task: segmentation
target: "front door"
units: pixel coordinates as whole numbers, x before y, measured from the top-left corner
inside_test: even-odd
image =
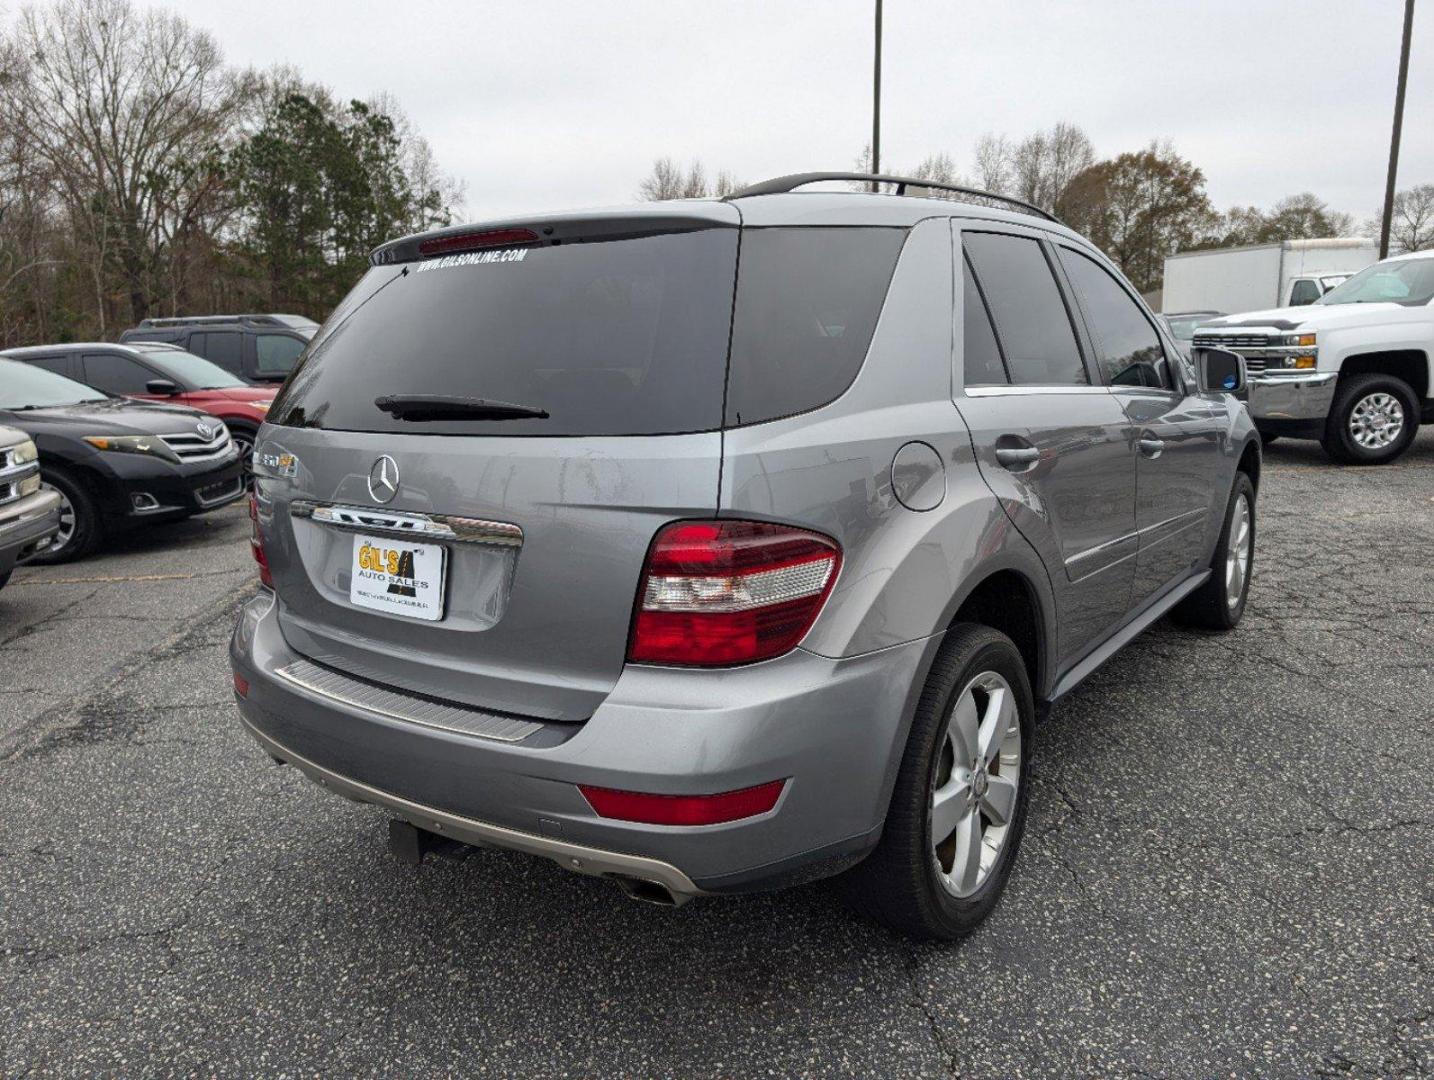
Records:
[[[1221,429],[1211,404],[1193,393],[1165,349],[1153,321],[1122,282],[1111,271],[1084,252],[1060,244],[1059,257],[1079,302],[1103,375],[1133,429],[1137,448],[1136,526],[1140,537],[1132,600],[1138,605],[1187,576],[1202,563],[1213,494],[1212,478],[1219,470]]]
[[[1061,662],[1073,662],[1129,612],[1138,543],[1135,526],[1136,463],[1130,422],[1115,395],[1092,379],[1048,245],[1037,233],[962,230],[963,259],[957,266],[963,281],[963,378],[956,404],[971,433],[981,472],[1022,534],[1043,557],[1058,604]]]

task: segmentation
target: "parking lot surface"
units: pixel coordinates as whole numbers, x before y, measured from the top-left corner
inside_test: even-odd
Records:
[[[1256,576],[1244,623],[1226,637],[1155,627],[1060,704],[1040,728],[1029,828],[1009,891],[990,922],[962,945],[913,946],[851,915],[821,886],[662,910],[625,901],[615,888],[521,856],[483,851],[408,868],[387,856],[384,814],[334,798],[266,758],[237,725],[224,650],[235,607],[255,583],[242,507],[161,530],[79,565],[21,569],[0,600],[0,1075],[962,1076],[1413,1076],[1434,1072],[1434,429],[1394,466],[1363,470],[1330,466],[1313,443],[1283,441],[1268,448],[1259,507]]]

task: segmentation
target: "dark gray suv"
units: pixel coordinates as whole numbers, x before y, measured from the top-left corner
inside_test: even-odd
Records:
[[[1231,629],[1242,616],[1250,578],[1261,451],[1245,406],[1239,357],[1207,351],[1188,361],[1114,267],[1088,242],[1036,210],[902,196],[793,190],[840,174],[805,174],[762,184],[721,201],[662,203],[444,230],[391,242],[321,330],[272,408],[255,447],[254,548],[265,587],[242,610],[230,649],[243,724],[269,752],[341,794],[386,808],[421,833],[533,853],[661,903],[835,876],[860,908],[913,936],[956,937],[973,929],[998,900],[1023,832],[1036,716],[1166,612],[1202,628]]]

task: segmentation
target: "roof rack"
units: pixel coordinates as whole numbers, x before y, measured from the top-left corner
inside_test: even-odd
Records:
[[[158,327],[205,324],[222,324],[245,323],[255,325],[278,326],[291,326],[281,316],[270,314],[246,314],[175,317],[162,317],[146,318],[140,321],[140,327]]]
[[[884,174],[875,174],[852,172],[808,172],[788,175],[760,182],[726,196],[728,200],[753,196],[788,193],[799,187],[822,181],[847,181],[892,184],[896,186],[895,195],[904,195],[908,186],[943,190],[1004,203],[1058,224],[1063,224],[1055,215],[1034,205],[1010,196],[968,187],[933,180]]]

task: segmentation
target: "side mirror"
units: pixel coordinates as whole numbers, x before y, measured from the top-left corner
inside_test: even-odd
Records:
[[[146,391],[150,394],[160,396],[174,396],[180,393],[179,385],[168,379],[151,379],[146,384]]]
[[[1244,358],[1232,351],[1215,348],[1201,348],[1194,350],[1193,356],[1198,374],[1200,391],[1206,393],[1229,393],[1243,401],[1247,396],[1247,374]]]

